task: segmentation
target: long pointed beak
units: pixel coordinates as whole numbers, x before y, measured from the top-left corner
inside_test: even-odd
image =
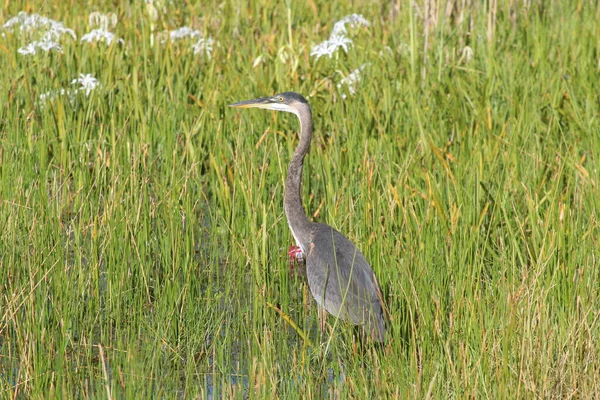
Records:
[[[265,98],[261,98],[243,101],[237,102],[229,105],[229,107],[240,108],[267,108],[270,104],[271,106],[270,98],[268,97],[263,97]]]

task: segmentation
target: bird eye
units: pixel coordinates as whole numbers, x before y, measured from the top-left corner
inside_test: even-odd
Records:
[[[280,96],[278,99],[281,103],[282,102],[284,101],[283,97]]]

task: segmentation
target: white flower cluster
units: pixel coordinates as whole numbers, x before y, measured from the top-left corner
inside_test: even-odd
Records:
[[[167,32],[171,41],[175,41],[186,38],[191,38],[200,37],[201,35],[200,31],[191,29],[190,27],[185,26],[175,30]],[[162,41],[165,43],[166,39]]]
[[[210,59],[216,42],[211,37],[207,38],[202,37],[201,32],[186,26],[174,30],[162,32],[159,35],[161,43],[166,43],[168,37],[173,42],[189,38],[198,40],[192,46],[194,54],[203,54],[209,59]]]
[[[32,55],[36,53],[38,49],[39,49],[45,52],[48,52],[52,50],[55,50],[61,53],[63,52],[62,48],[59,43],[54,41],[48,37],[44,36],[41,41],[34,41],[25,46],[18,49],[18,53],[22,55]]]
[[[352,71],[348,76],[344,78],[337,84],[337,89],[341,89],[344,84],[348,87],[348,91],[351,95],[355,95],[356,90],[355,86],[360,80],[360,73],[365,67],[369,65],[369,63],[365,63],[358,68]],[[344,100],[347,96],[343,92],[341,96]]]
[[[83,36],[80,41],[90,43],[103,41],[109,46],[115,38],[115,34],[109,31],[109,27],[114,27],[117,23],[117,16],[113,13],[103,14],[98,12],[94,12],[89,15],[88,20],[90,26],[96,26],[98,27]],[[124,43],[123,39],[119,38],[118,43]]]
[[[313,47],[310,55],[315,56],[317,60],[322,56],[327,55],[330,59],[337,49],[341,47],[347,53],[349,46],[353,44],[352,40],[342,35],[338,36],[331,35],[329,39]]]
[[[81,87],[74,89],[66,89],[62,88],[55,91],[51,91],[44,93],[39,96],[40,101],[43,103],[54,100],[57,96],[68,96],[69,101],[73,102],[77,94],[84,91],[87,98],[93,90],[101,86],[100,82],[91,74],[79,74],[79,77],[72,80],[71,84],[79,84]]]
[[[101,28],[97,29],[94,29],[88,33],[82,36],[80,42],[86,42],[90,43],[98,41],[104,41],[107,45],[111,44],[115,37],[114,33],[108,31]],[[123,39],[119,39],[119,42],[123,43]]]
[[[352,14],[343,18],[339,21],[335,23],[332,31],[332,35],[342,35],[347,33],[346,24],[350,24],[350,28],[365,27],[369,27],[370,25],[369,21],[363,16],[358,14]]]
[[[91,92],[97,87],[101,86],[100,82],[91,74],[79,74],[79,78],[73,79],[71,84],[79,84],[81,85],[78,91],[85,91],[86,97],[88,97]]]
[[[205,56],[209,59],[211,58],[212,50],[213,52],[214,41],[213,39],[209,37],[208,39],[201,38],[192,46],[194,53],[195,54],[204,53]]]
[[[107,30],[111,27],[115,27],[118,21],[117,15],[111,12],[105,14],[98,12],[91,12],[88,18],[89,26],[96,26],[103,30]]]
[[[32,41],[31,43],[18,49],[18,53],[24,55],[31,55],[36,53],[38,49],[47,52],[54,50],[62,53],[62,48],[59,43],[60,37],[65,34],[70,35],[73,39],[77,39],[75,33],[72,29],[65,27],[62,23],[37,14],[31,14],[21,11],[18,15],[8,20],[3,26],[4,29],[12,32],[18,27],[20,34],[37,37],[41,33],[41,39]]]
[[[316,57],[317,61],[321,57],[325,55],[329,56],[330,59],[338,48],[342,48],[347,54],[349,47],[353,44],[352,40],[345,36],[347,33],[346,24],[349,24],[352,28],[357,27],[367,27],[371,24],[361,15],[357,14],[353,14],[347,16],[335,23],[331,34],[329,38],[323,42],[313,47],[310,55]]]
[[[46,101],[53,101],[57,96],[62,95],[60,96],[68,95],[71,102],[74,98],[74,94],[69,90],[62,88],[60,90],[47,92],[40,95],[39,98],[43,105]]]
[[[45,30],[53,37],[59,37],[63,34],[70,34],[75,40],[76,38],[75,32],[72,29],[65,27],[62,23],[37,14],[31,14],[22,11],[16,16],[8,20],[4,25],[4,29],[13,31],[16,26],[18,26],[20,31],[29,33],[34,31]]]

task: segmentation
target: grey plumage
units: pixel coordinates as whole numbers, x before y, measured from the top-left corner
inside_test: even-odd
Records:
[[[353,243],[339,232],[326,224],[312,224],[313,240],[309,243],[306,258],[306,269],[310,290],[317,303],[324,307],[329,313],[354,324],[365,324],[378,342],[384,342],[385,330],[382,307],[380,300],[380,290],[373,271],[361,252]]]

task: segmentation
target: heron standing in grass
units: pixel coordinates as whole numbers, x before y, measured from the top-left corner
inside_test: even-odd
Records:
[[[309,150],[313,132],[311,108],[305,98],[295,92],[285,92],[274,96],[238,102],[229,106],[240,108],[259,108],[294,113],[300,120],[300,141],[294,153],[288,169],[284,200],[285,211],[288,223],[296,242],[305,255],[306,273],[310,290],[317,303],[331,314],[356,325],[364,325],[369,331],[373,339],[378,342],[385,342],[385,328],[380,288],[372,269],[359,249],[347,238],[329,225],[310,221],[306,214],[301,201],[300,191],[304,158]]]

